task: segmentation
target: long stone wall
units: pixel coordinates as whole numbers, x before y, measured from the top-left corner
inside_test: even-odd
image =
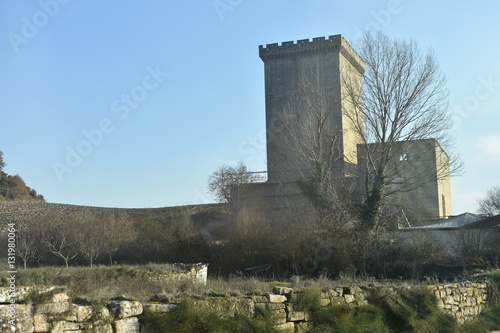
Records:
[[[0,324],[2,332],[53,333],[73,332],[80,333],[86,332],[107,333],[157,333],[152,327],[141,324],[140,318],[144,311],[159,313],[167,313],[177,308],[178,303],[143,303],[125,300],[111,300],[105,305],[85,305],[73,303],[69,296],[55,287],[19,287],[16,303],[11,303],[6,295],[9,290],[0,290]],[[294,292],[292,288],[275,287],[272,293],[260,296],[234,297],[206,297],[193,300],[196,308],[213,310],[222,317],[230,318],[237,315],[251,317],[264,312],[270,312],[272,320],[279,331],[294,333],[306,332],[313,328],[312,313],[298,309],[296,303],[300,296],[300,292]],[[437,297],[438,307],[453,315],[462,323],[475,317],[484,309],[488,298],[488,288],[486,283],[458,283],[443,285],[435,285],[426,287]],[[371,287],[340,287],[321,293],[321,305],[346,305],[355,307],[368,304],[364,295]]]

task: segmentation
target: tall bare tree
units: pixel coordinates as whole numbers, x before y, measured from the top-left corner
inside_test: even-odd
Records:
[[[415,174],[413,179],[405,179],[404,183],[392,187],[388,185],[396,183],[403,164],[394,162],[404,157],[401,153],[401,146],[414,140],[435,138],[444,148],[451,148],[453,140],[448,131],[452,124],[452,118],[448,108],[448,91],[446,85],[446,78],[439,68],[438,62],[432,50],[424,51],[413,41],[408,42],[403,40],[391,39],[381,33],[364,33],[358,52],[365,61],[365,70],[362,89],[348,77],[343,78],[344,96],[352,105],[353,112],[350,116],[354,128],[362,138],[361,153],[364,157],[365,180],[366,188],[363,213],[363,220],[367,229],[374,230],[378,228],[386,198],[396,192],[409,191],[435,179],[424,179],[428,173]],[[439,158],[442,164],[438,166],[438,180],[460,172],[461,166],[459,158],[454,155],[444,155]]]
[[[113,265],[113,257],[118,251],[122,247],[126,244],[132,242],[136,236],[133,227],[133,221],[129,216],[122,212],[118,212],[111,214],[101,222],[104,225],[102,250],[109,258],[110,265]]]
[[[491,216],[495,215],[500,214],[500,185],[496,185],[498,186],[494,186],[488,190],[484,198],[478,199],[479,208],[479,212],[486,215]]]
[[[69,223],[56,213],[52,212],[45,215],[42,219],[43,228],[42,237],[42,242],[52,254],[62,259],[67,267],[69,266],[69,261],[73,259],[79,254],[76,246],[77,242],[75,235],[74,226]]]
[[[43,245],[41,237],[43,234],[43,227],[44,227],[41,223],[41,219],[38,215],[28,220],[22,220],[17,223],[17,231],[16,250],[17,254],[23,262],[24,269],[26,269],[28,261],[35,259],[40,259],[43,254]]]
[[[74,235],[76,238],[76,247],[81,255],[86,259],[91,267],[92,267],[95,260],[104,252],[106,225],[106,217],[95,214],[91,211],[91,208],[85,208],[76,215],[72,223]]]
[[[325,227],[331,228],[347,221],[353,214],[354,206],[351,199],[356,184],[353,178],[345,176],[344,164],[345,158],[341,152],[343,130],[336,122],[334,108],[327,106],[332,104],[322,92],[317,89],[320,84],[317,80],[317,75],[308,75],[315,72],[319,67],[313,61],[305,72],[305,76],[298,79],[301,84],[297,86],[296,97],[291,97],[284,109],[296,109],[298,104],[303,111],[294,113],[284,112],[280,120],[280,130],[287,135],[277,136],[275,140],[281,140],[281,146],[287,149],[280,160],[280,164],[287,167],[281,171],[283,174],[282,178],[294,180],[310,203],[315,207],[320,223]]]

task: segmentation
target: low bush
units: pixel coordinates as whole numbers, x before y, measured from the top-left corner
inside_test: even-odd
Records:
[[[254,332],[271,333],[275,332],[273,324],[269,318],[261,317],[252,318],[237,316],[234,318],[222,318],[215,313],[207,310],[202,310],[195,308],[193,300],[183,300],[177,308],[168,313],[157,313],[146,311],[141,318],[142,324],[149,327],[149,329],[155,332],[164,332],[167,327],[169,332],[175,333],[194,332],[218,332],[222,333],[227,332],[249,333]]]
[[[345,306],[331,306],[323,307],[314,312],[314,320],[315,326],[311,333],[344,332],[361,332],[384,333],[392,332],[386,324],[384,320],[384,312],[380,309],[369,305],[356,308]]]
[[[316,333],[323,332],[370,332],[375,333],[404,332],[427,333],[447,333],[458,332],[458,324],[452,316],[446,314],[438,309],[434,297],[423,288],[396,288],[377,288],[367,299],[370,304],[363,306],[353,307],[345,305],[341,306],[330,306],[313,308],[313,315],[315,326],[312,332]]]

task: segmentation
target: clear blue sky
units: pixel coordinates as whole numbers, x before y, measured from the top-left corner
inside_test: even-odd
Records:
[[[265,121],[263,64],[258,55],[258,46],[262,44],[341,34],[354,45],[362,29],[379,29],[391,37],[414,39],[423,47],[432,47],[448,80],[451,107],[456,111],[458,123],[452,130],[457,138],[457,149],[462,155],[466,168],[464,176],[452,179],[453,212],[476,211],[476,200],[487,188],[500,183],[500,30],[500,1],[456,1],[448,3],[427,0],[329,1],[198,0],[194,1],[57,0],[15,1],[0,1],[0,148],[8,165],[4,170],[10,174],[18,174],[50,202],[113,207],[154,207],[211,202],[205,188],[209,174],[222,165],[242,161],[255,171],[265,170]]]

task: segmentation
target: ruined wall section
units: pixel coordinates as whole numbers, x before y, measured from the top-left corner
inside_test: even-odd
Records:
[[[104,305],[84,305],[74,303],[66,293],[60,292],[54,287],[27,287],[21,289],[16,304],[10,304],[4,296],[7,288],[0,288],[0,324],[2,332],[17,331],[29,333],[68,332],[74,331],[79,332],[88,331],[100,333],[155,333],[155,331],[140,319],[145,310],[159,314],[174,311],[178,306],[180,299],[171,303],[143,302],[125,300],[112,300]],[[314,327],[311,312],[298,309],[295,305],[302,293],[286,287],[274,287],[273,292],[260,296],[228,297],[203,297],[194,299],[194,306],[199,309],[212,311],[222,318],[232,318],[236,316],[254,317],[261,313],[269,313],[276,329],[282,332],[307,332]],[[433,285],[425,287],[436,296],[438,307],[456,318],[459,323],[464,323],[474,318],[482,312],[488,300],[488,285],[484,283],[465,283]],[[383,288],[387,292],[399,287],[355,286],[339,287],[322,292],[320,296],[321,306],[334,305],[346,305],[352,307],[367,305],[366,294],[377,288]],[[39,293],[38,300],[32,301],[27,298],[34,293]],[[399,288],[412,288],[406,285]]]

